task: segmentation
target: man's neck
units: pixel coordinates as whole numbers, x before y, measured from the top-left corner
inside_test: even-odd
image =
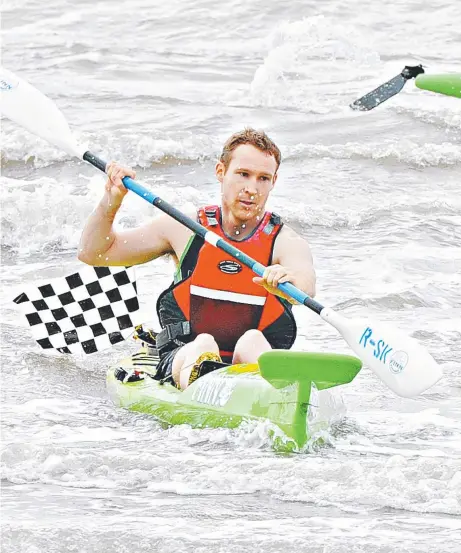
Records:
[[[222,219],[221,223],[224,233],[228,236],[236,240],[241,240],[252,234],[253,232],[260,223],[264,213],[247,220],[240,220],[233,215],[231,211],[222,206],[221,209]]]

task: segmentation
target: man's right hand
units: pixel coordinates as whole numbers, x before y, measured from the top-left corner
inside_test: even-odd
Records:
[[[109,176],[105,186],[106,191],[109,193],[112,201],[117,204],[121,204],[122,200],[129,190],[123,185],[122,179],[126,176],[130,177],[134,179],[137,175],[131,168],[122,166],[116,162],[112,161],[106,165],[106,174]]]

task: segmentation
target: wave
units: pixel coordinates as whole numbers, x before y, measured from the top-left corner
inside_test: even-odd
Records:
[[[441,144],[429,143],[419,144],[410,139],[402,140],[397,139],[386,143],[354,142],[348,142],[344,144],[335,144],[327,145],[302,143],[290,148],[285,159],[327,158],[334,159],[366,159],[384,162],[398,162],[417,167],[441,167],[461,164],[461,145],[449,142],[445,142]]]
[[[83,144],[91,144],[91,150],[98,153],[103,158],[114,159],[139,167],[145,168],[160,165],[177,166],[196,163],[201,164],[218,159],[222,146],[221,137],[191,133],[171,137],[166,135],[138,133],[137,138],[133,139],[132,133],[122,131],[115,134],[108,131],[103,131],[96,133],[85,133],[78,137]],[[299,143],[292,146],[280,145],[285,162],[310,159],[334,159],[369,160],[384,163],[400,162],[415,167],[449,167],[461,164],[461,145],[454,142],[432,143],[421,144],[411,139],[402,140],[394,139],[384,143],[354,142],[331,144],[319,144]],[[8,140],[4,145],[0,158],[2,169],[11,168],[25,163],[36,168],[41,168],[72,159],[68,154],[20,129],[15,129],[8,132]]]
[[[343,310],[352,309],[358,307],[371,307],[386,311],[392,311],[405,310],[409,308],[439,307],[441,303],[435,300],[431,301],[414,291],[407,291],[400,293],[392,293],[384,295],[380,297],[370,298],[352,298],[339,303],[335,307],[339,310]]]
[[[461,110],[461,106],[451,104],[452,98],[446,99],[437,96],[437,107],[435,107],[433,102],[430,103],[431,109],[428,108],[428,99],[426,95],[424,98],[424,104],[421,98],[417,104],[415,101],[415,96],[413,95],[408,100],[408,105],[400,105],[395,108],[396,113],[404,115],[418,121],[442,128],[446,128],[447,132],[453,135],[453,140],[459,142],[461,137]],[[449,101],[451,105],[446,105]]]
[[[87,176],[72,168],[68,173],[61,167],[56,177],[44,176],[30,180],[15,178],[1,177],[2,194],[2,248],[7,257],[36,253],[49,254],[62,251],[76,250],[81,232],[86,219],[102,195],[104,175],[96,173]],[[293,202],[291,194],[270,198],[270,208],[282,214],[285,222],[301,234],[312,236],[318,231],[323,237],[319,239],[323,243],[325,229],[339,230],[378,229],[368,238],[382,243],[389,237],[380,230],[396,220],[398,227],[393,230],[397,243],[401,238],[401,233],[413,233],[441,242],[446,246],[455,245],[460,205],[454,201],[450,203],[439,199],[418,201],[417,196],[406,196],[395,200],[387,205],[378,204],[358,210],[353,204],[347,206],[324,204],[320,210],[300,198],[300,202]],[[159,196],[181,209],[202,205],[210,202],[211,189],[207,187],[173,186],[174,180],[157,175],[143,179],[147,187],[154,186]],[[118,228],[132,228],[146,221],[156,214],[151,206],[134,195],[128,195],[117,219]],[[162,158],[159,163],[176,165],[177,161],[170,158]]]
[[[116,159],[129,165],[146,168],[155,165],[180,165],[217,159],[222,145],[218,139],[205,134],[189,133],[178,133],[174,138],[157,132],[147,134],[140,131],[133,139],[133,133],[128,130],[113,132],[102,130],[102,131],[77,134],[77,140],[82,144],[89,144],[90,149],[105,159]],[[69,155],[39,138],[7,122],[4,126],[4,134],[8,139],[3,146],[0,159],[2,169],[11,168],[21,164],[26,164],[36,168],[42,168],[73,159]]]
[[[105,176],[96,174],[89,178],[75,174],[67,179],[63,178],[41,177],[31,181],[1,177],[0,182],[3,191],[2,204],[2,248],[7,253],[9,258],[15,254],[25,256],[37,253],[50,254],[77,249],[82,229],[87,218],[102,196]],[[149,204],[133,194],[127,196],[122,209],[117,216],[116,223],[117,228],[131,228],[141,224],[151,218],[156,213]],[[182,209],[188,207],[191,203],[198,204],[198,192],[191,187],[173,188],[163,183],[155,183],[156,191],[167,201]]]
[[[443,200],[419,201],[415,197],[413,204],[407,199],[390,201],[388,206],[370,206],[361,210],[352,204],[348,206],[335,206],[322,204],[320,208],[302,202],[294,205],[291,199],[283,197],[278,197],[276,211],[281,213],[285,222],[303,235],[306,229],[313,230],[331,229],[336,230],[346,229],[357,230],[371,228],[377,228],[383,225],[388,226],[391,221],[401,222],[406,221],[409,228],[413,229],[416,235],[425,231],[433,224],[436,228],[431,229],[435,235],[454,244],[454,236],[459,225],[450,219],[459,217],[461,206],[458,202],[449,203]],[[377,237],[382,240],[383,236],[381,232]],[[395,228],[395,232],[402,229]]]

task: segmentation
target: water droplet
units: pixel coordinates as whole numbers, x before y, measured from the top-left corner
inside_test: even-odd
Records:
[[[125,245],[127,242],[127,240],[124,240]]]
[[[106,240],[109,240],[111,238],[108,236],[107,235]]]
[[[105,260],[108,261],[109,259],[109,257],[106,257]]]
[[[242,229],[246,228],[246,224],[242,224]]]
[[[235,233],[237,235],[241,234],[240,233],[240,231],[236,230]]]
[[[102,256],[102,254],[99,254],[98,257],[101,258]]]
[[[253,195],[249,197],[251,198],[249,199],[254,200],[255,198],[255,196]]]

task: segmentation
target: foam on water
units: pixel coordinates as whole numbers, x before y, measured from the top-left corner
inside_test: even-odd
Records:
[[[82,174],[74,174],[63,183],[63,177],[41,177],[37,179],[14,179],[2,177],[0,181],[3,189],[3,208],[2,212],[3,248],[14,251],[23,256],[39,253],[68,250],[76,252],[83,224],[86,218],[99,201],[104,185],[104,177],[96,174],[89,177]],[[131,193],[117,217],[116,224],[119,229],[131,227],[142,223],[157,214],[149,204]],[[156,193],[168,201],[184,209],[190,209],[191,202],[196,205],[200,200],[200,193],[192,187],[182,186],[178,191],[161,182],[155,184]],[[65,185],[65,193],[61,193]]]
[[[301,144],[295,147],[290,154],[294,157],[314,157],[340,159],[348,159],[359,158],[377,160],[396,161],[419,167],[441,166],[448,165],[457,165],[461,163],[461,145],[449,142],[438,144],[425,143],[421,145],[410,139],[403,140],[386,143],[347,143],[327,146],[323,145]]]
[[[405,449],[379,445],[366,436],[350,437],[339,441],[319,455],[304,457],[274,457],[268,448],[264,430],[247,427],[237,431],[214,430],[194,431],[183,426],[162,431],[155,423],[141,420],[127,428],[95,427],[90,428],[57,426],[52,432],[38,434],[27,444],[7,444],[2,454],[2,478],[13,484],[38,483],[76,488],[121,489],[145,489],[150,492],[165,492],[180,495],[233,495],[261,493],[285,501],[294,501],[321,506],[333,506],[341,510],[394,508],[410,511],[456,515],[461,514],[459,485],[461,472],[459,456],[447,456],[446,452],[432,447]],[[135,452],[130,444],[142,446],[143,452]],[[72,439],[66,438],[66,434],[72,434]],[[229,447],[233,452],[229,458]]]
[[[351,79],[351,73],[357,72],[357,65],[362,66],[373,65],[379,62],[379,55],[364,42],[364,38],[351,27],[335,23],[323,14],[294,21],[284,21],[270,36],[268,42],[268,51],[263,63],[256,71],[250,86],[250,101],[254,106],[295,108],[302,112],[326,114],[339,108],[342,100],[334,88],[339,88],[339,82],[345,78]],[[340,63],[340,68],[336,67],[334,73],[327,68],[333,60]],[[335,92],[326,95],[326,90]]]

